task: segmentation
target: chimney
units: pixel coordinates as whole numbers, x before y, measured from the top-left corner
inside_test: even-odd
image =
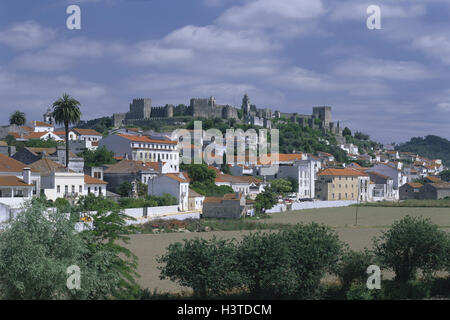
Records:
[[[26,184],[32,184],[31,181],[31,169],[29,167],[25,167],[23,170],[23,179]]]

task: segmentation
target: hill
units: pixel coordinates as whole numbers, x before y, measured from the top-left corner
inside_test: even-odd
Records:
[[[444,138],[432,135],[429,135],[425,137],[417,137],[411,138],[410,142],[403,143],[397,146],[395,150],[406,152],[412,152],[417,153],[422,156],[432,159],[441,159],[446,166],[450,166],[450,141]]]

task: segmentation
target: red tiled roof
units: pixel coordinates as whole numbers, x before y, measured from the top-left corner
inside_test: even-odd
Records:
[[[32,121],[31,124],[36,127],[53,127],[53,125],[45,122],[39,121]]]
[[[29,167],[29,166],[21,162],[2,154],[0,154],[0,172],[22,172],[24,168]],[[32,169],[32,171],[36,171],[34,170]]]
[[[164,175],[172,179],[182,183],[186,183],[191,181],[189,177],[185,173],[182,172],[178,173],[169,173]],[[180,176],[181,174],[183,177],[183,178]]]
[[[149,137],[145,136],[139,136],[124,134],[117,134],[117,135],[122,137],[131,141],[137,142],[152,143],[171,144],[178,144],[178,142],[176,141],[164,140],[160,140],[150,139]]]
[[[88,175],[86,175],[85,174],[84,179],[85,184],[107,184],[107,182],[99,179],[97,179]]]
[[[319,176],[367,176],[367,174],[359,171],[357,170],[346,168],[340,169],[328,168],[323,170],[318,173]]]
[[[421,183],[414,182],[410,182],[406,184],[410,186],[413,188],[419,188],[423,186]]]
[[[0,176],[0,186],[14,187],[15,186],[20,187],[24,187],[28,186],[29,187],[33,186],[32,184],[28,184],[24,182],[24,180],[17,178],[19,177],[13,176]]]
[[[98,136],[102,136],[102,134],[93,129],[86,129],[74,128],[71,130],[80,135],[89,135]]]

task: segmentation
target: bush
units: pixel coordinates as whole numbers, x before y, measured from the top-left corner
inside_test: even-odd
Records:
[[[431,278],[435,272],[444,269],[448,258],[449,239],[447,234],[436,225],[431,223],[429,219],[425,219],[421,217],[415,217],[407,216],[400,221],[396,221],[388,231],[384,232],[381,237],[374,239],[374,250],[376,255],[381,258],[383,265],[394,270],[396,281],[403,282],[416,279],[417,270],[422,270],[426,278]]]
[[[297,282],[296,297],[302,299],[314,299],[320,297],[321,293],[320,280],[328,273],[335,273],[336,269],[342,250],[343,245],[339,240],[338,235],[328,226],[312,223],[306,225],[302,224],[298,224],[291,228],[280,231],[283,241],[288,248],[291,256],[292,269],[296,276]]]
[[[410,280],[406,282],[387,281],[383,283],[384,291],[388,299],[392,300],[399,299],[421,299],[430,298],[431,294],[432,282],[426,281]]]
[[[362,252],[348,251],[343,254],[340,262],[339,267],[337,274],[345,290],[348,290],[352,284],[352,282],[356,282],[359,284],[365,284],[368,276],[367,271],[368,266],[375,264],[375,257],[371,251],[366,249]]]
[[[240,270],[245,283],[248,287],[253,298],[263,297],[270,298],[282,297],[291,295],[295,293],[298,283],[295,272],[292,267],[292,258],[288,247],[279,233],[277,234],[272,233],[268,234],[255,233],[245,236],[239,246],[238,259],[240,263]]]
[[[348,300],[373,300],[372,290],[369,290],[366,285],[366,284],[357,283],[353,283],[350,287],[346,294],[347,301]]]
[[[184,244],[179,242],[170,244],[165,255],[157,258],[157,262],[165,265],[158,267],[161,270],[160,279],[169,279],[178,283],[182,286],[191,287],[194,292],[194,296],[204,298],[212,294],[219,294],[227,291],[237,286],[242,282],[239,275],[236,245],[233,240],[218,240],[215,236],[210,240],[197,238],[189,240],[184,239]]]

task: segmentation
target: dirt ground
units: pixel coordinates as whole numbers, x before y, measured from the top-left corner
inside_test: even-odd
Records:
[[[315,209],[271,214],[273,218],[265,219],[265,223],[280,223],[293,224],[303,222],[307,223],[312,221],[329,225],[335,229],[342,241],[348,244],[354,250],[361,250],[366,247],[371,248],[373,237],[377,236],[396,220],[403,218],[407,214],[414,216],[422,215],[424,217],[430,218],[432,222],[444,227],[450,233],[450,208],[387,208],[359,207],[358,212],[358,226],[354,226],[356,207],[342,207],[338,208]],[[128,246],[139,258],[139,264],[138,271],[141,276],[138,282],[145,288],[152,290],[156,288],[161,292],[171,292],[190,291],[168,280],[160,280],[156,261],[156,257],[163,254],[170,243],[180,242],[184,239],[191,239],[197,237],[209,239],[215,235],[220,238],[235,238],[239,240],[251,231],[213,231],[215,232],[149,234],[133,235]]]

